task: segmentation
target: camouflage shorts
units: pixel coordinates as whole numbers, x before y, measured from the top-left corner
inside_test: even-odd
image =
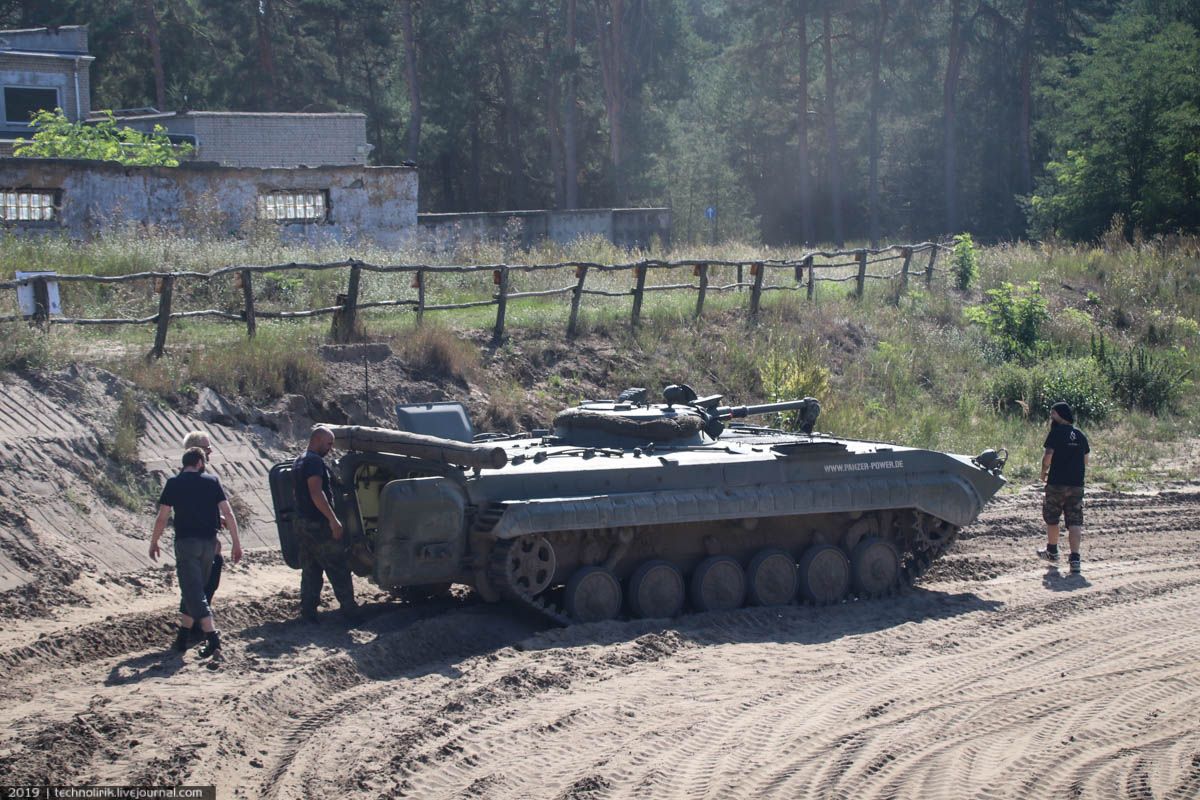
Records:
[[[1050,525],[1058,525],[1061,517],[1065,517],[1066,526],[1083,526],[1083,509],[1084,487],[1047,484],[1045,491],[1045,495],[1043,503],[1043,520]]]

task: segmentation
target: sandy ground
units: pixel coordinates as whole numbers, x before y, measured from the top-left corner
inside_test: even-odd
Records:
[[[14,586],[24,574],[59,575],[61,592],[8,589],[0,620],[0,783],[217,784],[219,797],[599,798],[614,797],[1061,798],[1195,798],[1200,788],[1200,484],[1137,494],[1090,493],[1084,575],[1072,577],[1037,562],[1038,495],[1028,490],[996,500],[918,587],[900,597],[821,608],[798,606],[697,615],[669,622],[617,622],[560,629],[462,593],[449,600],[411,604],[390,601],[361,580],[357,585],[368,620],[351,630],[330,610],[316,626],[295,622],[298,577],[264,546],[226,574],[216,605],[226,637],[224,659],[212,668],[193,651],[181,657],[167,652],[175,594],[169,569],[136,562],[148,536],[149,519],[118,518],[87,552],[120,549],[111,567],[80,568],[64,543],[78,532],[83,488],[48,467],[29,480],[11,455],[0,471],[0,540]],[[221,444],[244,465],[247,494],[273,452],[261,442],[231,436]],[[171,427],[192,424],[174,417],[153,424],[144,442],[148,460],[170,457]],[[30,462],[72,436],[88,446],[83,425],[24,444]],[[252,541],[270,541],[270,521],[251,517]],[[0,425],[13,445],[20,433]]]

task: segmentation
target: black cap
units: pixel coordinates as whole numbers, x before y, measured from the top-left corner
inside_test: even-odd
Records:
[[[1074,416],[1070,405],[1064,401],[1059,401],[1053,405],[1051,410],[1058,414],[1062,419],[1071,424],[1074,424]]]

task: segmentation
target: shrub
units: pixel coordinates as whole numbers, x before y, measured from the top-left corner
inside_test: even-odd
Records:
[[[259,331],[256,338],[198,349],[189,356],[186,371],[187,378],[198,385],[207,385],[225,395],[240,394],[254,401],[269,399],[288,393],[315,395],[324,384],[324,367],[311,342],[306,342],[279,325]]]
[[[121,464],[130,465],[138,462],[138,438],[145,425],[134,393],[127,389],[122,392],[114,420],[110,438],[106,445],[107,454]]]
[[[163,125],[156,125],[150,134],[127,127],[118,128],[116,119],[111,111],[102,111],[98,120],[89,123],[68,121],[60,107],[52,111],[42,110],[34,114],[30,124],[37,130],[31,141],[17,139],[13,148],[17,157],[60,158],[79,158],[116,161],[128,165],[178,166],[180,158],[190,156],[194,148],[188,143],[172,144]]]
[[[983,305],[968,307],[964,312],[971,322],[982,325],[989,336],[998,347],[1004,361],[1032,362],[1045,348],[1042,329],[1049,316],[1045,299],[1041,295],[1039,282],[1033,281],[1023,286],[1016,286],[1005,281],[998,288],[986,291],[986,299]]]
[[[48,335],[22,322],[7,324],[0,324],[0,371],[34,369],[46,365],[51,359],[51,351],[48,340]]]
[[[779,402],[807,397],[825,398],[829,396],[831,374],[827,368],[809,359],[802,360],[794,355],[770,352],[760,364],[759,369],[762,384],[769,402]],[[799,428],[798,411],[779,413],[777,425],[786,429]]]
[[[1064,401],[1070,404],[1078,420],[1100,423],[1106,420],[1114,408],[1113,394],[1108,381],[1093,358],[1081,358],[1045,362],[1029,370],[1029,412],[1036,417],[1045,417],[1054,403]]]
[[[1157,357],[1140,346],[1123,353],[1109,346],[1102,336],[1097,340],[1093,340],[1092,353],[1094,361],[1107,380],[1115,398],[1127,409],[1139,408],[1156,414],[1166,410],[1173,410],[1189,382],[1190,370],[1171,363],[1161,356]]]
[[[962,233],[954,236],[954,246],[951,261],[951,268],[956,288],[966,291],[970,288],[978,274],[978,254],[971,233]]]
[[[399,353],[413,370],[429,374],[450,376],[463,379],[475,376],[480,365],[480,354],[476,344],[460,338],[452,329],[427,321],[399,339],[397,343]]]
[[[985,392],[985,401],[999,412],[1014,413],[1019,412],[1026,416],[1030,413],[1031,377],[1029,369],[1017,364],[1008,363],[1001,366],[993,375]]]

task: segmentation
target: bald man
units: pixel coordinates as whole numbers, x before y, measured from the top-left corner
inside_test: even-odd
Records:
[[[301,619],[314,623],[318,621],[317,610],[325,576],[327,576],[346,620],[357,622],[359,615],[344,543],[343,528],[333,509],[330,472],[323,458],[333,449],[334,436],[331,430],[323,426],[313,428],[306,452],[295,460],[293,468],[297,509],[302,520],[300,542],[301,580]]]

